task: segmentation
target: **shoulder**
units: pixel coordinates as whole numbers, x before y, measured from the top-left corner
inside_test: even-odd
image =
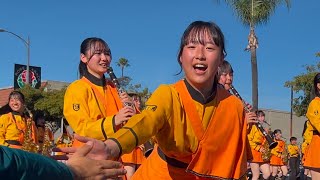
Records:
[[[4,114],[0,116],[0,119],[6,119],[10,118],[11,114],[11,112]]]
[[[87,83],[80,79],[77,80],[71,83],[68,87],[68,89],[72,88],[76,88],[84,86],[87,86]]]
[[[73,93],[71,94],[76,93],[78,94],[80,92],[86,91],[91,87],[88,84],[80,79],[78,80],[77,80],[73,82],[67,87],[66,94]]]
[[[170,105],[173,101],[173,99],[179,99],[178,94],[174,87],[174,85],[162,84],[161,84],[153,91],[151,96],[148,100],[147,103],[157,103],[162,104],[166,106],[170,106]]]
[[[320,98],[318,97],[315,98],[310,102],[309,107],[315,107],[319,105],[320,103]]]
[[[174,88],[174,84],[161,84],[161,86],[160,84],[156,90],[155,90],[153,94],[157,94],[160,93],[164,95],[168,94],[167,95],[174,93],[177,93],[176,89]]]
[[[228,104],[229,107],[230,105],[234,107],[236,107],[243,110],[243,104],[241,100],[234,95],[233,95],[228,91],[223,88],[222,88],[218,86],[217,88],[217,92],[218,100],[219,101],[223,103]]]
[[[0,123],[3,123],[8,121],[9,119],[10,121],[11,116],[10,118],[11,114],[9,113],[5,114],[4,114],[0,116]]]

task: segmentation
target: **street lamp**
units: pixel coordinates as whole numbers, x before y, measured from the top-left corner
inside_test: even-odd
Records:
[[[29,78],[29,74],[30,70],[29,71],[30,61],[30,40],[28,35],[28,39],[26,40],[24,39],[20,36],[10,31],[0,28],[0,32],[4,32],[9,33],[15,36],[21,40],[25,45],[27,49],[27,72],[26,79],[27,83],[25,84],[30,84]]]

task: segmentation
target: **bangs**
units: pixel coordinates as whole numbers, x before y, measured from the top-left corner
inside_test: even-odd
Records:
[[[9,100],[13,99],[17,99],[22,102],[24,102],[24,98],[19,94],[18,93],[14,93],[9,96]]]
[[[99,41],[95,41],[97,42],[92,43],[90,49],[91,53],[98,52],[96,51],[101,52],[106,52],[110,53],[110,49],[108,45],[106,43]]]
[[[215,32],[216,33],[212,33],[208,27],[202,26],[198,26],[200,27],[195,27],[185,36],[184,41],[184,45],[186,45],[190,43],[200,44],[204,45],[209,42],[206,41],[209,39],[211,43],[215,44],[220,47],[221,44],[220,39],[222,38],[217,36],[219,35]]]

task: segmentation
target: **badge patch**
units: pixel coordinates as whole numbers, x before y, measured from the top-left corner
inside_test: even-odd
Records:
[[[80,110],[80,104],[73,104],[73,110],[76,111]]]
[[[317,109],[315,112],[314,110],[314,114],[317,116],[319,114]]]
[[[156,105],[146,105],[145,108],[145,110],[150,110],[154,111],[158,108],[157,107]]]

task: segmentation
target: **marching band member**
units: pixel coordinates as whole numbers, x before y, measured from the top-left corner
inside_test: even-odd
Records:
[[[178,62],[185,74],[185,78],[172,85],[160,85],[154,92],[147,102],[146,107],[142,112],[131,117],[124,127],[119,130],[103,143],[93,139],[95,144],[93,150],[92,157],[101,158],[118,158],[121,154],[130,152],[138,145],[142,144],[155,135],[157,146],[146,160],[131,178],[137,180],[162,179],[178,179],[189,180],[213,178],[222,179],[245,179],[247,167],[247,156],[246,147],[247,137],[243,106],[240,100],[219,86],[216,77],[218,67],[222,62],[225,56],[224,37],[219,27],[211,22],[195,21],[189,25],[182,36],[178,58]],[[85,142],[92,138],[75,136],[78,140]],[[63,152],[73,152],[76,148],[64,148]]]
[[[288,156],[287,151],[285,145],[285,143],[282,139],[281,141],[282,133],[280,129],[277,129],[273,132],[275,140],[279,144],[274,148],[271,151],[271,157],[270,162],[272,174],[270,178],[270,180],[274,180],[276,176],[278,173],[279,168],[280,168],[282,176],[281,175],[281,179],[285,179],[288,172],[287,166],[286,165],[288,160],[287,157]]]
[[[90,137],[99,140],[104,140],[108,139],[110,135],[116,132],[136,111],[130,106],[123,106],[123,103],[133,103],[126,92],[119,93],[114,85],[111,81],[107,81],[104,75],[107,71],[107,69],[110,65],[112,57],[110,48],[104,40],[94,37],[92,38],[88,38],[83,41],[80,48],[80,63],[79,65],[80,79],[75,81],[69,85],[66,91],[64,99],[64,115],[69,124],[72,128],[74,132],[80,135]],[[72,146],[78,147],[81,143],[75,139]]]
[[[224,60],[222,64],[219,66],[218,71],[218,83],[220,84],[228,91],[230,90],[233,80],[233,72],[234,72],[232,67],[230,63],[226,60]]]
[[[250,162],[249,160],[252,173],[252,180],[256,180],[259,179],[260,171],[261,169],[263,179],[267,179],[269,178],[271,173],[270,170],[269,161],[268,157],[264,157],[268,150],[269,149],[266,149],[265,143],[267,143],[266,139],[260,130],[255,125],[251,125],[250,131],[248,135],[248,139],[250,144],[251,150],[253,156],[253,160],[251,161]],[[257,119],[259,122],[263,122],[265,118],[265,114],[262,110],[258,110],[256,113],[257,115]]]
[[[314,128],[311,125],[309,120],[306,120],[304,125],[303,134],[303,143],[301,144],[302,164],[304,167],[304,178],[306,180],[311,180],[311,175],[310,170],[306,167],[304,166],[306,157],[307,152],[312,139],[313,133]]]
[[[24,135],[26,131],[26,119],[29,118],[24,112],[25,112],[25,98],[23,94],[21,92],[17,91],[12,91],[9,95],[9,100],[8,104],[9,104],[11,111],[10,109],[11,112],[4,114],[0,117],[0,145],[7,146],[13,148],[21,149],[22,145],[24,141]],[[32,139],[34,143],[38,143],[37,130],[37,129],[33,120],[32,123]]]
[[[314,78],[314,87],[315,97],[309,104],[306,116],[310,122],[310,124],[313,128],[313,134],[311,142],[305,155],[306,155],[305,159],[304,166],[310,169],[312,179],[320,179],[320,157],[319,150],[318,150],[320,146],[320,98],[320,73],[317,73]]]
[[[291,137],[290,140],[290,144],[287,146],[289,155],[289,160],[290,174],[289,176],[291,180],[296,180],[296,176],[297,176],[300,170],[299,166],[300,164],[300,150],[298,145],[297,144],[297,138],[295,137]]]

